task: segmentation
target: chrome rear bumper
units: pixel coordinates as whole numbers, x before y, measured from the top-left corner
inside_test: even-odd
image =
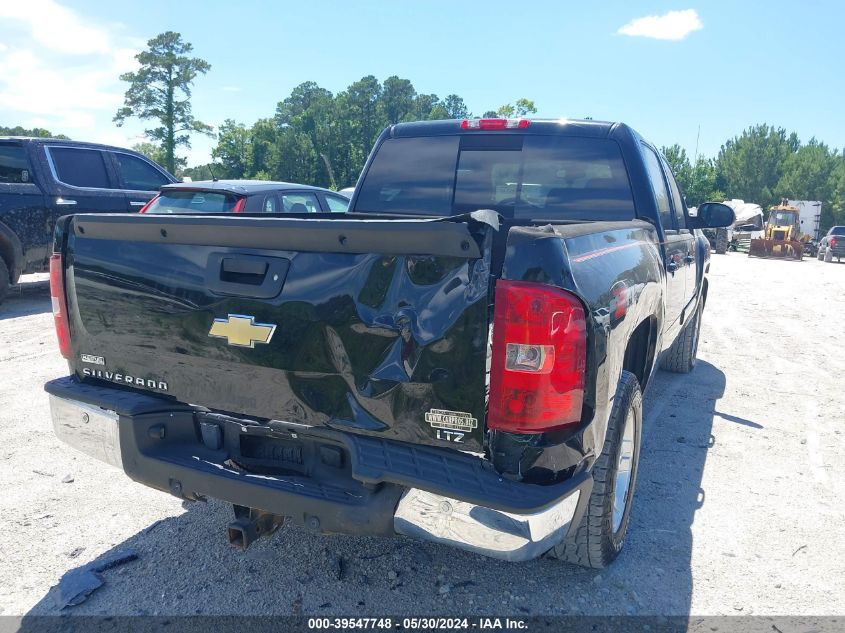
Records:
[[[123,469],[119,436],[118,416],[115,412],[77,401],[64,399],[50,394],[49,398],[53,428],[56,435],[61,441],[86,454],[111,465]]]
[[[408,486],[394,509],[395,500],[385,509],[385,526],[389,534],[390,513],[393,513],[393,530],[397,533],[456,547],[484,555],[510,561],[524,561],[538,557],[565,538],[569,530],[579,519],[590,493],[592,480],[587,476],[574,483],[570,492],[541,511],[527,514],[518,514],[490,508]],[[123,469],[123,463],[117,412],[78,401],[49,394],[53,426],[56,436],[71,447],[108,464]],[[171,462],[162,476],[162,484],[149,484],[143,473],[127,473],[134,479],[164,490],[163,482],[177,480],[187,486],[188,477],[197,477],[192,489],[236,503],[266,507],[284,515],[300,513],[305,502],[301,494],[286,494],[281,501],[275,498],[269,486],[271,478],[256,492],[257,480],[243,481],[238,477],[240,487],[223,494],[224,475],[230,479],[232,474],[220,472],[201,472],[199,460],[192,460],[196,468],[178,471]],[[125,448],[129,456],[126,463],[138,465],[145,462],[131,436]],[[338,509],[333,506],[322,511],[336,514]],[[131,424],[131,414],[126,421]]]
[[[401,498],[394,517],[394,528],[397,533],[456,547],[484,555],[510,561],[524,561],[537,558],[564,539],[577,513],[581,490],[577,490],[547,509],[534,514],[520,515],[483,507],[416,489],[409,489]]]

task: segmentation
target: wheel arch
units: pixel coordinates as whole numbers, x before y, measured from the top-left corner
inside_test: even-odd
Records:
[[[640,385],[641,390],[644,391],[649,380],[656,360],[658,321],[656,315],[651,315],[638,324],[629,337],[624,354],[622,369],[631,373],[636,377]]]
[[[4,223],[0,222],[0,256],[4,261],[8,269],[11,276],[10,283],[16,283],[22,271],[23,263],[23,252],[21,243],[16,234]]]

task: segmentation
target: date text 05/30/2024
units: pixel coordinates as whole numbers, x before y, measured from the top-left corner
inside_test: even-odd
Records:
[[[307,625],[310,630],[388,630],[392,629],[411,630],[479,630],[490,631],[513,630],[525,630],[529,627],[526,621],[518,618],[480,617],[475,618],[423,617],[405,617],[400,620],[388,617],[372,618],[340,618],[308,618]]]

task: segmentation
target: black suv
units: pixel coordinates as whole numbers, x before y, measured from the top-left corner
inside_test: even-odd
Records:
[[[57,217],[73,213],[139,211],[164,185],[176,182],[176,178],[141,154],[130,150],[97,144],[48,138],[0,137],[0,300],[23,273],[46,271],[53,229]]]

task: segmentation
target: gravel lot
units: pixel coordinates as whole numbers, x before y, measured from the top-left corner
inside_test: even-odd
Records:
[[[644,443],[629,540],[624,553],[611,568],[598,573],[546,560],[514,565],[443,547],[410,540],[316,536],[288,526],[242,553],[229,548],[224,530],[232,511],[223,503],[187,504],[134,483],[115,470],[60,445],[52,434],[43,383],[68,371],[56,348],[48,292],[34,287],[0,305],[0,614],[56,614],[55,586],[63,574],[117,548],[133,546],[140,558],[104,573],[106,585],[70,612],[82,614],[423,614],[427,613],[741,615],[845,615],[845,529],[845,388],[845,265],[757,260],[734,254],[712,257],[710,298],[705,314],[699,364],[688,377],[658,373],[647,394]]]

